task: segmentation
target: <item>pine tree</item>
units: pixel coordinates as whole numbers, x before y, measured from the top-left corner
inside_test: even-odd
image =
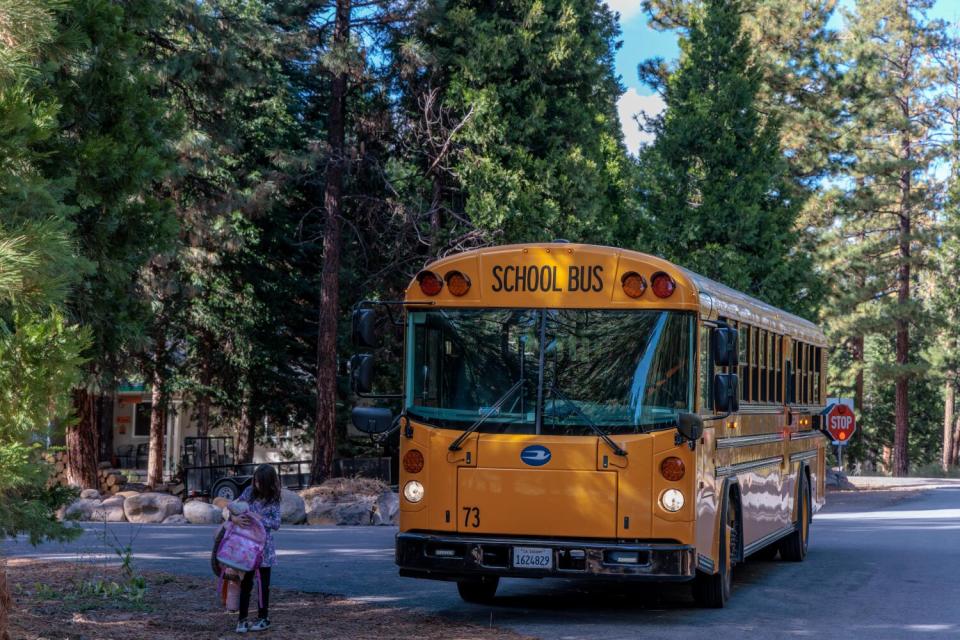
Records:
[[[802,204],[779,147],[779,124],[776,118],[760,113],[756,103],[762,80],[760,69],[751,62],[750,40],[742,34],[739,2],[706,1],[702,20],[695,20],[681,43],[681,58],[678,69],[671,75],[665,88],[666,111],[651,124],[657,140],[641,155],[642,193],[650,228],[648,235],[658,253],[687,267],[784,308],[809,316],[815,312],[819,295],[810,257],[798,252],[797,218]]]
[[[435,252],[484,243],[547,240],[558,238],[623,245],[635,236],[635,220],[631,210],[630,171],[615,106],[623,89],[612,68],[619,30],[610,10],[593,0],[514,0],[496,3],[462,0],[454,2],[431,2],[420,15],[414,46],[407,46],[422,62],[417,84],[407,89],[409,118],[419,123],[429,191],[423,196],[433,214],[425,235],[442,235],[432,248]],[[427,131],[431,122],[444,132]]]
[[[836,149],[835,137],[839,112],[837,34],[829,24],[836,11],[837,0],[740,0],[742,30],[750,39],[750,61],[758,70],[762,82],[756,98],[760,112],[774,114],[780,122],[780,146],[789,164],[791,175],[810,191],[817,191],[816,179],[824,176],[832,166],[831,155]],[[705,2],[701,0],[644,0],[643,4],[650,18],[650,26],[660,30],[685,30],[704,13]],[[665,80],[669,71],[659,59],[642,65],[641,76],[656,86]],[[824,221],[817,213],[824,208],[812,201],[803,217],[815,225]]]
[[[42,172],[48,176],[73,175],[73,183],[63,196],[71,211],[85,270],[83,285],[72,290],[69,305],[72,317],[90,330],[93,342],[88,354],[87,377],[73,391],[76,420],[67,430],[68,472],[71,482],[87,488],[97,486],[97,465],[100,455],[95,395],[135,369],[132,357],[138,352],[148,311],[137,280],[147,261],[175,236],[176,226],[168,204],[155,190],[161,179],[174,168],[171,146],[178,125],[164,103],[156,98],[160,79],[149,53],[146,37],[163,23],[168,6],[160,2],[118,4],[87,0],[79,0],[66,6],[60,17],[64,37],[45,66],[47,92],[61,104],[60,126],[70,134],[53,137],[43,146]]]
[[[63,204],[63,193],[69,186],[69,176],[47,179],[37,168],[42,159],[36,147],[57,134],[58,104],[37,88],[38,63],[56,38],[56,4],[39,2],[27,4],[0,0],[0,41],[5,45],[0,54],[0,535],[7,537],[27,533],[33,545],[47,538],[64,539],[80,532],[62,527],[53,514],[72,495],[68,490],[45,488],[51,469],[39,459],[37,442],[50,431],[53,423],[68,419],[70,412],[68,389],[79,380],[86,335],[80,328],[65,321],[64,302],[70,286],[76,283],[78,263],[69,216],[71,210]],[[16,14],[17,20],[2,19]]]
[[[932,307],[940,322],[935,353],[937,368],[943,379],[943,441],[941,463],[944,472],[949,472],[957,463],[960,452],[960,412],[956,411],[957,390],[960,385],[960,35],[955,30],[945,41],[938,58],[938,65],[943,74],[943,89],[940,96],[942,127],[949,130],[945,152],[951,169],[947,182],[947,191],[941,214],[934,269],[931,275],[933,294]]]
[[[839,225],[841,254],[858,265],[849,278],[838,272],[841,304],[832,306],[843,332],[857,340],[868,334],[896,335],[895,361],[880,370],[894,381],[894,474],[903,476],[909,472],[910,424],[918,415],[911,416],[911,382],[923,383],[930,367],[921,347],[929,342],[932,321],[917,289],[920,274],[927,268],[936,231],[935,218],[938,185],[929,172],[942,151],[934,138],[940,115],[936,96],[943,74],[932,61],[944,45],[944,24],[925,17],[932,0],[861,0],[847,16],[842,53],[850,68],[846,74],[846,122],[843,131],[850,188],[844,203],[845,212]]]

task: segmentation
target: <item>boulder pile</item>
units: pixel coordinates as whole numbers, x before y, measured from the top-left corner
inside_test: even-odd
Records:
[[[62,509],[58,515],[62,520],[72,520],[106,522],[161,523],[171,516],[183,514],[183,504],[179,498],[171,494],[150,492],[142,493],[131,491],[123,491],[104,499],[97,490],[88,489],[81,492],[80,498]]]
[[[362,478],[336,478],[327,481],[321,485],[304,490],[301,494],[306,504],[306,520],[308,524],[329,525],[387,525],[396,523],[399,510],[399,498],[387,485],[378,480]]]
[[[358,478],[348,479],[339,478],[329,480],[321,485],[298,492],[282,489],[281,513],[282,523],[287,525],[308,524],[335,525],[387,525],[396,523],[399,511],[399,497],[387,485],[377,480]],[[59,514],[60,519],[101,522],[115,522],[179,524],[220,524],[229,517],[226,499],[216,498],[209,502],[198,498],[183,503],[177,496],[160,492],[125,490],[105,495],[97,490],[88,489],[81,492],[79,499],[62,509]]]

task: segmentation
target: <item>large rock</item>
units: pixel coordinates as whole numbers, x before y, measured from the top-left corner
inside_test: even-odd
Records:
[[[126,517],[124,509],[125,498],[115,496],[102,501],[92,512],[90,519],[94,521],[107,522],[126,522]]]
[[[221,497],[216,497],[212,499],[212,504],[220,509],[225,509],[230,502],[229,499]]]
[[[123,490],[125,491],[120,491],[114,494],[114,497],[118,497],[127,498],[140,495],[142,492],[138,491],[128,490]]]
[[[181,514],[176,514],[170,516],[163,520],[163,524],[174,525],[185,525],[190,524],[189,520]]]
[[[61,515],[61,519],[66,520],[82,520],[87,521],[91,519],[93,511],[100,506],[100,501],[91,499],[78,499],[63,509]]]
[[[306,520],[306,505],[304,500],[301,496],[294,492],[284,488],[281,494],[281,521],[285,524],[300,524]]]
[[[398,519],[400,504],[398,494],[392,491],[384,491],[377,499],[375,505],[376,509],[372,516],[372,524],[379,525],[387,525],[396,524]]]
[[[828,469],[825,478],[825,486],[829,488],[833,488],[841,490],[857,490],[856,486],[848,480],[847,476],[844,472],[833,469]]]
[[[80,498],[82,499],[101,500],[101,495],[99,491],[95,489],[84,489],[80,494]]]
[[[211,504],[197,500],[186,502],[183,508],[183,515],[191,524],[220,524],[223,520],[222,510]]]
[[[169,494],[155,493],[144,493],[128,497],[124,500],[124,510],[126,517],[129,522],[141,524],[161,523],[170,516],[183,513],[183,505],[180,499]]]

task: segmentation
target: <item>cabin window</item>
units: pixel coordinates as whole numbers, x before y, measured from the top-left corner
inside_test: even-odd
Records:
[[[133,435],[137,437],[149,437],[150,433],[151,423],[152,403],[148,402],[139,402],[135,405]]]
[[[760,331],[755,327],[751,327],[750,350],[751,373],[750,376],[750,400],[756,403],[759,399],[760,359],[759,355],[760,335]]]

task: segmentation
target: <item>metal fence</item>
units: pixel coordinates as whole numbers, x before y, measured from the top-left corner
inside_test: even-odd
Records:
[[[216,483],[224,479],[233,479],[238,492],[248,482],[254,471],[261,464],[268,464],[276,468],[283,487],[290,489],[299,489],[310,485],[310,460],[294,461],[259,463],[242,463],[219,465],[208,465],[189,467],[184,467],[184,488],[187,496],[208,496]]]

